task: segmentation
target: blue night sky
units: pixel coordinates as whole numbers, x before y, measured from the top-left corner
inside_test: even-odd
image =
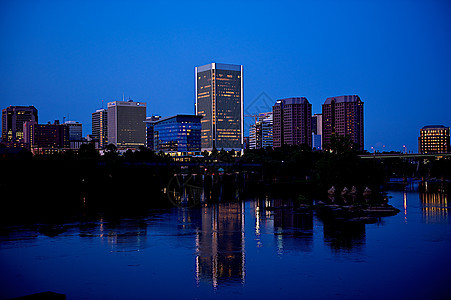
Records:
[[[321,105],[327,97],[357,93],[365,103],[365,148],[400,150],[406,145],[408,151],[417,152],[417,137],[422,126],[433,124],[451,125],[449,91],[451,84],[451,2],[446,0],[410,1],[300,1],[293,2],[229,1],[212,2],[172,1],[151,2],[77,1],[4,1],[0,1],[0,72],[1,108],[11,105],[34,105],[38,110],[41,123],[65,117],[83,123],[84,135],[91,133],[91,113],[109,101],[125,98],[149,103],[147,113],[167,116],[179,113],[194,113],[194,67],[212,62],[244,64],[245,104],[248,113],[269,111],[275,99],[296,96],[306,96],[317,113],[321,112]]]

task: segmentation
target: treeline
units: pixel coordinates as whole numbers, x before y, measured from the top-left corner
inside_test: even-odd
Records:
[[[379,188],[384,182],[387,175],[383,165],[376,161],[372,160],[362,160],[358,155],[362,153],[357,151],[358,147],[352,143],[348,137],[336,137],[332,139],[330,144],[324,146],[325,151],[315,151],[306,145],[296,146],[285,146],[274,149],[270,148],[254,150],[246,150],[242,158],[244,162],[262,162],[262,180],[267,183],[271,183],[272,189],[281,188],[288,188],[294,184],[299,188],[308,185],[311,189],[306,189],[317,196],[324,196],[329,188],[333,186],[338,189],[349,188],[355,186],[361,191],[368,186],[374,189]]]
[[[32,156],[29,151],[23,150],[13,155],[0,155],[0,185],[1,201],[0,218],[7,221],[18,217],[34,222],[40,219],[46,219],[103,213],[145,213],[148,208],[172,206],[163,192],[174,174],[191,174],[215,176],[239,173],[240,190],[246,195],[261,194],[274,194],[303,195],[309,198],[318,197],[325,197],[328,189],[333,186],[338,190],[355,187],[361,192],[366,186],[376,191],[391,177],[409,177],[451,179],[451,160],[443,158],[417,161],[405,159],[361,159],[355,145],[346,137],[334,137],[329,144],[324,146],[325,151],[314,151],[307,146],[289,146],[273,149],[246,150],[243,155],[234,151],[214,150],[210,153],[204,151],[201,157],[194,157],[186,164],[176,163],[172,157],[161,152],[157,153],[143,147],[135,151],[128,150],[121,156],[114,145],[109,145],[102,157],[92,145],[82,145],[78,152],[67,151],[59,154]],[[234,178],[230,184],[238,184]]]
[[[78,154],[70,151],[61,154],[31,156],[25,151],[14,156],[1,157],[0,187],[1,197],[0,222],[8,222],[15,221],[35,223],[43,220],[48,221],[67,220],[73,218],[77,219],[81,216],[91,217],[101,213],[113,215],[117,213],[126,214],[134,214],[145,213],[148,208],[163,207],[170,207],[169,203],[162,198],[162,190],[176,170],[167,164],[152,166],[141,164],[127,164],[132,161],[149,162],[166,162],[172,160],[168,157],[156,154],[146,149],[134,153],[128,152],[119,157],[116,149],[110,149],[101,157],[94,148],[88,145],[81,148]]]

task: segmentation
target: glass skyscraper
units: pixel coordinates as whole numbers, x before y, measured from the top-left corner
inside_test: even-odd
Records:
[[[210,151],[214,148],[228,150],[241,150],[243,145],[243,65],[212,63],[195,68],[196,84],[195,90],[196,94],[195,113],[203,117],[201,121],[201,144],[202,150]]]

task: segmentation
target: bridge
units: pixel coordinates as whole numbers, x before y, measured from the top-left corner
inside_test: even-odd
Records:
[[[359,155],[360,158],[365,159],[379,159],[398,158],[402,158],[421,159],[436,158],[451,157],[451,153],[434,153],[428,154],[410,153],[406,154],[400,153],[372,153],[374,154],[369,154]]]

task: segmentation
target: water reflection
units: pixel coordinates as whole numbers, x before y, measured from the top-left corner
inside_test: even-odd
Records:
[[[244,203],[219,203],[217,204],[205,205],[201,210],[201,223],[200,230],[196,236],[196,280],[198,284],[201,280],[211,282],[215,288],[221,284],[237,282],[244,283],[245,276],[244,209]]]
[[[121,220],[110,222],[106,222],[101,218],[99,222],[82,224],[80,226],[80,237],[87,238],[100,238],[101,243],[109,246],[110,251],[117,252],[139,251],[145,248],[147,237],[147,225],[145,222],[138,220]]]
[[[365,224],[360,223],[356,222],[343,222],[339,220],[331,220],[323,219],[324,236],[324,240],[325,244],[329,246],[334,252],[352,252],[362,251],[365,245],[366,241],[366,235]]]
[[[419,189],[423,220],[426,223],[435,223],[448,224],[450,223],[449,214],[449,210],[448,195],[447,190],[445,185],[441,184],[431,184],[426,182],[420,184]]]
[[[295,210],[293,201],[285,199],[266,199],[265,204],[265,211],[270,213],[264,213],[265,218],[273,220],[267,225],[271,225],[276,239],[277,251],[280,255],[286,250],[292,250],[308,252],[312,251],[313,245],[313,211],[307,211],[301,212]]]

